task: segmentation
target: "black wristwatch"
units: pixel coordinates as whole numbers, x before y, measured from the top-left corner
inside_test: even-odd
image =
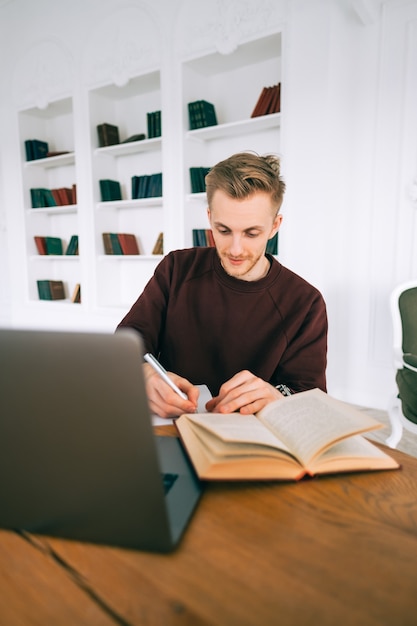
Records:
[[[284,396],[289,396],[293,395],[293,393],[289,387],[287,385],[283,384],[277,384],[275,388]]]

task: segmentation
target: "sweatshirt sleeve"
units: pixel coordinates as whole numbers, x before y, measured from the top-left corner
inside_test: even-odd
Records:
[[[146,350],[158,356],[160,341],[160,334],[165,325],[166,313],[168,299],[171,279],[171,258],[168,254],[159,264],[155,270],[154,274],[145,287],[142,293],[125,316],[118,325],[116,331],[122,328],[127,327],[134,329],[141,335]]]
[[[282,356],[274,376],[276,384],[286,384],[293,392],[299,392],[317,387],[326,392],[327,340],[328,323],[325,303],[320,293],[316,292],[297,331],[289,338],[287,348]]]

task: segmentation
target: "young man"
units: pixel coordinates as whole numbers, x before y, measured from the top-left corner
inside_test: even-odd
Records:
[[[156,356],[188,399],[183,399],[169,387],[148,364],[144,364],[147,390],[151,411],[163,417],[169,417],[196,410],[198,396],[197,384],[207,384],[213,396],[206,409],[213,412],[228,413],[237,411],[243,414],[257,412],[268,403],[288,394],[316,387],[326,390],[327,317],[325,303],[320,293],[304,280],[284,267],[273,257],[265,253],[267,242],[278,231],[282,221],[280,211],[286,184],[281,179],[279,159],[271,155],[261,156],[250,153],[239,153],[213,166],[206,178],[208,216],[216,247],[186,249],[169,253],[161,262],[141,295],[117,328],[132,327],[141,334],[147,351]]]

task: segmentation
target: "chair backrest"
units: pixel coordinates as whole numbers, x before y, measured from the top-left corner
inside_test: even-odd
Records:
[[[391,309],[393,324],[393,332],[394,352],[395,358],[399,358],[404,353],[411,353],[417,356],[417,280],[412,280],[402,284],[395,288],[391,295]]]

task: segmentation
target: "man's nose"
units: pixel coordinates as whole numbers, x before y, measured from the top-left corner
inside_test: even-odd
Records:
[[[241,236],[239,235],[233,235],[232,238],[230,250],[231,255],[235,256],[239,256],[241,254],[242,250],[242,243]]]

